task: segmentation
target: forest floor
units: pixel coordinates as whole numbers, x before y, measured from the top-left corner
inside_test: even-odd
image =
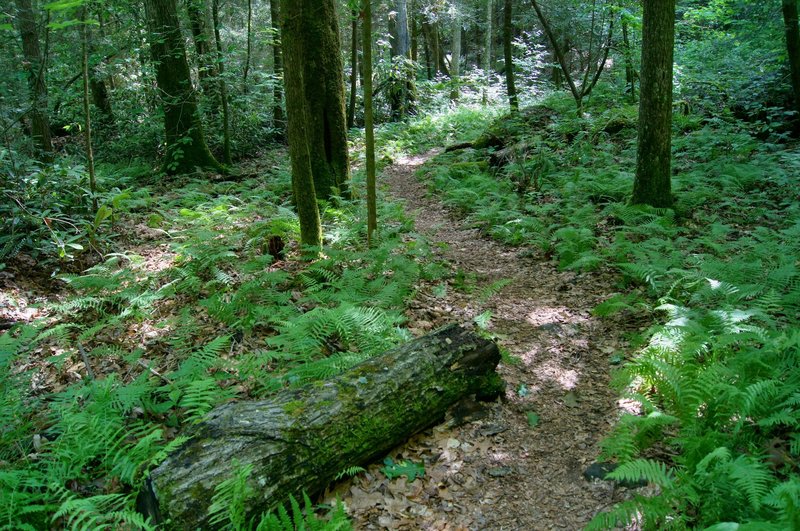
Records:
[[[438,257],[457,271],[446,289],[422,288],[407,310],[411,332],[420,335],[451,321],[473,325],[476,317],[490,310],[489,332],[510,355],[498,370],[508,385],[504,400],[482,406],[464,405],[447,422],[416,436],[392,454],[393,459],[425,463],[425,475],[409,483],[405,477],[389,480],[377,472],[379,464],[331,492],[345,501],[357,529],[482,529],[505,530],[580,529],[596,514],[631,494],[612,482],[586,481],[582,472],[598,457],[600,440],[608,433],[620,413],[616,393],[609,387],[612,354],[625,348],[625,323],[602,321],[592,316],[591,309],[614,292],[612,274],[560,272],[551,261],[522,248],[509,248],[487,238],[428,194],[425,184],[416,177],[419,169],[433,153],[400,159],[382,173],[389,196],[405,202],[407,212],[416,218],[416,230],[429,240]],[[481,296],[492,284],[505,286],[490,296]]]

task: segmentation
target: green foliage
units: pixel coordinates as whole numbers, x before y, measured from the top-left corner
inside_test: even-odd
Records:
[[[396,462],[390,457],[384,458],[384,465],[381,469],[381,472],[389,479],[394,479],[398,477],[406,476],[408,482],[414,481],[418,476],[421,477],[425,475],[424,465],[405,460]]]
[[[492,150],[478,149],[442,154],[424,169],[431,187],[491,235],[510,244],[532,246],[552,255],[561,268],[585,271],[611,266],[619,275],[619,292],[595,308],[595,315],[659,319],[643,336],[642,348],[626,360],[615,378],[626,397],[639,406],[639,414],[623,414],[612,435],[603,442],[601,458],[621,463],[613,477],[627,481],[644,480],[659,486],[659,494],[651,497],[638,496],[595,518],[589,528],[602,529],[635,523],[646,529],[706,527],[725,522],[745,528],[792,528],[797,522],[795,491],[800,471],[798,350],[797,319],[800,299],[799,242],[800,213],[794,200],[797,181],[789,177],[798,163],[795,153],[753,140],[747,125],[723,121],[675,120],[682,133],[675,138],[675,211],[626,205],[632,185],[632,127],[611,134],[607,126],[620,111],[594,99],[583,117],[576,119],[562,96],[546,101],[552,120],[527,131],[512,126],[505,137],[508,146],[534,142],[554,158],[537,191],[519,196],[512,174],[502,171],[491,172],[484,164]],[[667,462],[652,459],[653,454],[674,456]]]

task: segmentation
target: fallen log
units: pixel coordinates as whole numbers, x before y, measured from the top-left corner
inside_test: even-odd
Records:
[[[495,344],[453,324],[364,362],[330,380],[280,392],[267,400],[229,403],[216,408],[190,432],[190,439],[152,472],[146,489],[139,496],[139,508],[159,522],[171,521],[171,526],[178,529],[210,528],[208,509],[217,485],[233,476],[239,466],[253,465],[253,472],[248,481],[255,494],[248,502],[248,511],[254,515],[273,509],[305,491],[311,495],[321,492],[342,471],[351,466],[369,464],[414,434],[440,421],[451,406],[470,394],[484,400],[496,399],[505,387],[495,370],[501,356]]]

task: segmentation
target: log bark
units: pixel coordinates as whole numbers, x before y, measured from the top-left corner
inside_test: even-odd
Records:
[[[141,497],[159,510],[158,521],[170,520],[177,529],[209,528],[208,509],[216,485],[232,476],[238,466],[252,465],[254,472],[249,480],[256,494],[248,503],[248,510],[254,515],[273,509],[286,501],[289,495],[297,496],[304,490],[310,494],[320,493],[345,467],[370,463],[418,432],[441,420],[447,409],[464,397],[473,394],[480,399],[494,399],[503,391],[503,382],[494,371],[501,357],[495,344],[453,324],[358,365],[334,379],[297,389],[284,391],[267,400],[230,403],[216,408],[195,428],[188,441],[152,472],[149,488]]]

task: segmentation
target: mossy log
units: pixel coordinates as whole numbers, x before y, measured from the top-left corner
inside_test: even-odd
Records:
[[[168,527],[179,529],[209,528],[208,508],[217,485],[233,476],[239,466],[253,465],[249,482],[255,494],[248,502],[248,510],[254,515],[270,510],[305,491],[311,495],[321,492],[346,467],[371,463],[414,434],[440,421],[448,409],[462,398],[474,394],[479,399],[495,399],[505,386],[495,370],[501,356],[495,344],[454,324],[364,362],[332,379],[281,392],[266,400],[229,403],[216,408],[188,434],[191,438],[152,472],[147,488],[140,496],[139,508],[161,522],[171,521]]]

